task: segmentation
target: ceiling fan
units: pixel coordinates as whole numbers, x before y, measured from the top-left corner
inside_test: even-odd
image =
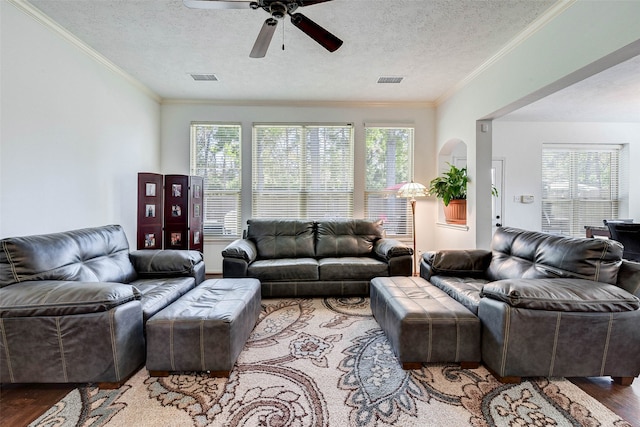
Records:
[[[265,56],[279,20],[289,15],[293,25],[298,28],[330,52],[337,50],[344,43],[340,39],[301,13],[293,13],[300,7],[326,2],[332,0],[258,0],[254,1],[236,0],[183,0],[184,5],[189,8],[208,9],[262,9],[269,13],[270,17],[266,19],[260,31],[250,54],[251,58],[261,58]]]

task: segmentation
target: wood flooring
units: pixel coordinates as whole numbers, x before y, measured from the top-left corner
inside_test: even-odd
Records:
[[[7,427],[26,427],[54,404],[75,388],[74,385],[2,385],[0,389],[0,426]],[[617,414],[628,421],[635,427],[640,427],[640,379],[636,378],[633,384],[627,387],[614,384],[609,377],[596,377],[592,378],[576,378],[570,380],[576,385]]]

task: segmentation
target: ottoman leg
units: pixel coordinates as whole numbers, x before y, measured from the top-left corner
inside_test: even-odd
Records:
[[[152,377],[165,377],[169,376],[169,371],[161,370],[149,370],[149,375]]]
[[[422,368],[422,363],[418,362],[403,362],[402,365],[402,369],[405,370],[417,370]]]

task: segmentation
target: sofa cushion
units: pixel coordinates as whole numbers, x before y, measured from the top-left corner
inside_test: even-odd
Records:
[[[139,279],[130,284],[136,288],[141,295],[141,301],[144,323],[152,316],[164,308],[195,287],[195,279],[192,277],[175,277],[171,278]]]
[[[469,310],[477,315],[483,287],[487,282],[487,280],[471,277],[460,277],[441,275],[429,277],[430,283],[444,291],[451,297],[463,305]]]
[[[614,285],[579,279],[507,279],[486,284],[482,292],[482,296],[504,302],[514,307],[538,310],[569,312],[618,312],[639,310],[640,306],[640,301],[637,297]]]
[[[126,284],[103,282],[90,283],[74,281],[58,281],[40,280],[25,282],[4,287],[0,289],[0,318],[19,317],[44,317],[65,316],[108,311],[115,307],[140,298],[140,294],[131,286]]]
[[[247,234],[247,238],[255,242],[258,254],[258,259],[293,258],[314,257],[314,221],[288,220],[270,220],[252,219],[247,221],[248,225]]]
[[[356,280],[369,280],[379,276],[388,276],[388,264],[382,261],[368,257],[340,257],[338,258],[323,258],[318,261],[319,267],[319,279],[325,281]]]
[[[493,281],[514,278],[548,278],[552,277],[579,278],[612,284],[615,284],[622,257],[622,246],[617,242],[605,239],[581,238],[568,237],[511,228],[498,228],[492,240],[492,259],[487,272],[487,277]]]
[[[247,274],[249,277],[256,278],[262,281],[297,281],[318,280],[319,275],[318,270],[318,262],[312,258],[283,258],[285,259],[258,260],[249,265]]]
[[[375,242],[383,236],[382,220],[373,221],[360,219],[354,219],[352,220],[333,220],[319,221],[317,224],[317,238],[315,254],[317,258],[330,257],[357,256],[362,256],[371,254]]]
[[[129,257],[129,245],[124,231],[120,225],[110,225],[101,227],[89,228],[49,234],[8,238],[0,240],[0,287],[29,280],[51,280],[97,282],[111,282],[128,283],[137,276]]]

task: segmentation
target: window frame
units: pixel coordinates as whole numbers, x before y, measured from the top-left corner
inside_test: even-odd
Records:
[[[624,190],[621,178],[623,150],[623,146],[619,144],[560,144],[546,143],[542,145],[541,162],[541,231],[577,237],[585,237],[585,226],[602,226],[602,219],[618,219]],[[609,157],[608,172],[604,174],[593,170],[599,165],[580,161],[579,157],[595,156],[595,153],[604,153]],[[563,160],[555,160],[553,166],[545,166],[545,156],[554,151],[567,153],[566,169],[556,164]],[[595,179],[605,183],[599,186],[590,185]],[[553,179],[552,174],[565,179]],[[608,193],[609,197],[601,196]]]
[[[380,214],[372,215],[370,211],[370,200],[377,196],[380,200],[394,200],[395,209],[392,211],[385,211],[382,218],[385,222],[385,229],[388,235],[400,240],[410,239],[413,234],[413,226],[412,221],[411,206],[407,198],[397,198],[397,192],[403,184],[412,180],[414,175],[415,147],[415,125],[412,123],[365,123],[364,128],[364,148],[365,152],[364,171],[365,176],[364,191],[364,218],[375,219],[380,219]],[[407,164],[403,174],[400,177],[396,175],[395,184],[382,190],[368,188],[367,177],[369,171],[368,152],[368,129],[388,129],[407,130],[410,134],[410,140],[406,149],[407,155]],[[396,216],[401,211],[400,217],[404,219],[399,221],[395,221],[388,219]],[[398,222],[395,227],[389,225],[393,222]],[[384,156],[388,158],[390,153],[386,152]],[[394,234],[393,229],[397,228],[398,232]],[[397,170],[397,165],[393,165],[394,170]]]
[[[280,122],[278,123],[254,123],[252,127],[251,200],[251,217],[277,218],[314,219],[333,217],[341,217],[354,218],[355,174],[355,130],[351,123],[336,123]],[[292,145],[284,148],[293,152],[292,162],[297,162],[299,168],[282,167],[281,173],[293,176],[297,173],[299,181],[287,182],[287,187],[278,188],[274,183],[266,183],[263,171],[270,167],[276,170],[279,166],[264,166],[270,160],[262,155],[270,146],[263,145],[266,139],[260,134],[263,130],[267,132],[269,128],[292,132],[299,131],[299,135],[288,141]],[[319,129],[318,137],[330,132],[332,128],[349,133],[346,139],[337,143],[345,145],[343,155],[343,163],[346,168],[342,168],[342,189],[338,189],[339,185],[332,189],[327,187],[329,181],[321,182],[323,178],[318,178],[317,173],[322,167],[320,155],[327,140],[308,141],[314,129]],[[289,199],[290,208],[275,205],[269,198],[281,201]],[[337,200],[343,200],[338,209],[335,205],[336,199],[331,200],[331,195],[340,196]],[[332,168],[328,170],[329,175],[340,174],[340,169]],[[314,149],[315,156],[308,155]],[[315,141],[317,147],[312,146]],[[335,215],[336,210],[341,213]],[[334,205],[330,206],[332,200]]]
[[[203,200],[203,226],[205,239],[227,239],[240,237],[242,232],[241,220],[242,216],[243,171],[242,124],[237,122],[194,121],[190,122],[190,174],[204,177]],[[200,174],[201,167],[197,164],[197,147],[196,134],[198,126],[225,127],[235,128],[238,132],[236,143],[237,157],[237,167],[228,169],[235,171],[237,183],[237,188],[230,189],[226,188],[212,188],[212,184],[207,179],[207,174]],[[215,216],[208,207],[211,203],[223,206],[228,203],[215,203],[217,198],[222,200],[235,199],[230,202],[235,208],[220,217],[219,221],[206,220],[208,217]]]

